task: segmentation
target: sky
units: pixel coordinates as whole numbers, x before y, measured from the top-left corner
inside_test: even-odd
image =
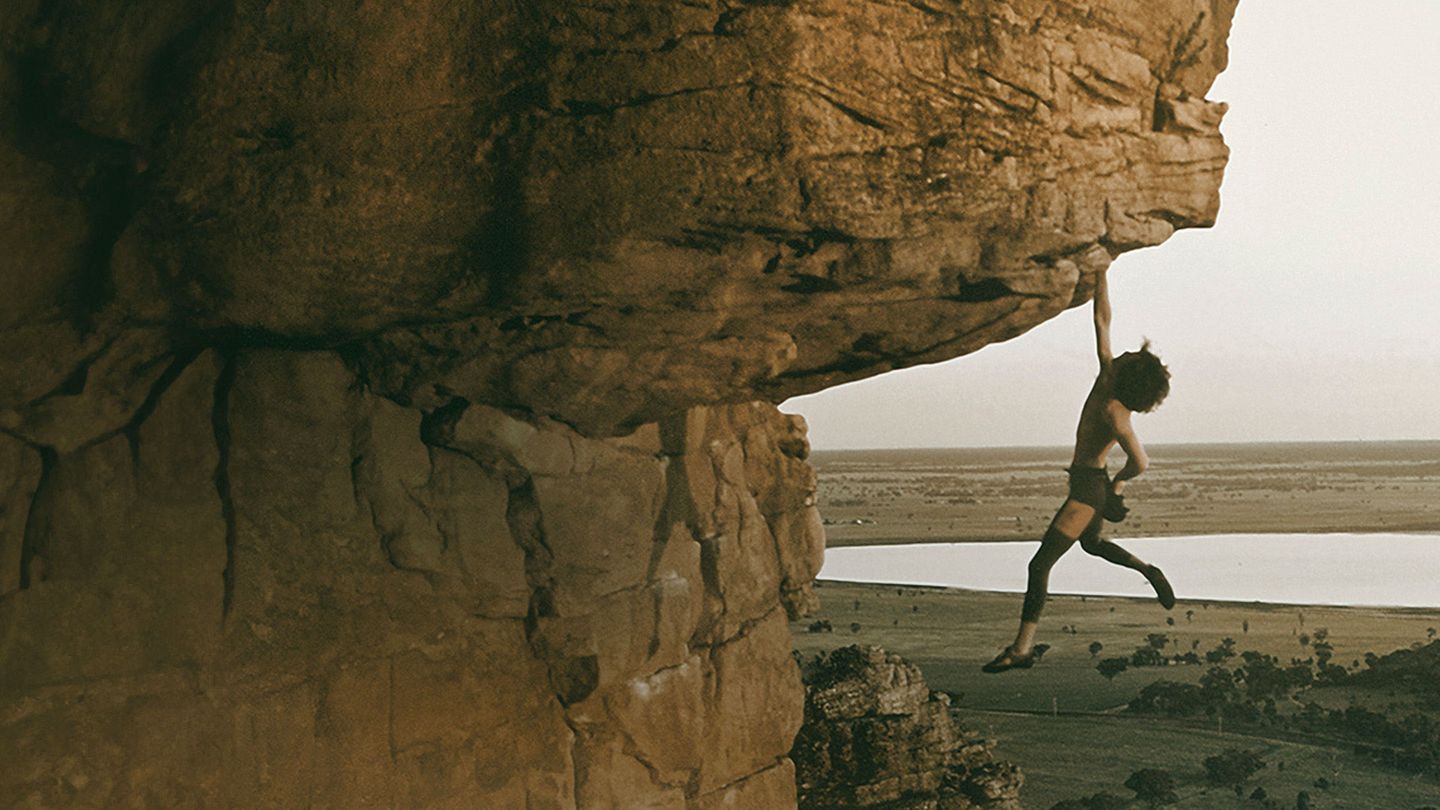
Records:
[[[1148,337],[1172,371],[1172,394],[1156,412],[1136,417],[1138,434],[1148,443],[1345,440],[1440,439],[1440,25],[1440,0],[1246,0],[1239,4],[1229,41],[1230,62],[1207,96],[1231,105],[1221,129],[1231,149],[1216,227],[1179,231],[1161,246],[1121,255],[1109,270],[1116,354]],[[815,449],[1060,445],[1073,443],[1076,416],[1096,372],[1089,305],[1068,311],[1016,339],[943,363],[901,370],[786,401],[781,409],[806,416]]]

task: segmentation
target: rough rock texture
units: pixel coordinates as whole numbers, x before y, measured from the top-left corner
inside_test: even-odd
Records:
[[[804,722],[791,753],[797,772],[800,809],[805,810],[850,810],[854,808],[884,808],[888,810],[1020,810],[1019,790],[1024,780],[1013,764],[992,761],[992,743],[961,729],[951,714],[948,696],[928,690],[919,669],[877,647],[849,646],[816,657],[802,668],[806,691]]]
[[[794,799],[787,753],[801,718],[801,691],[782,605],[804,606],[822,547],[801,423],[761,404],[694,409],[620,438],[593,441],[555,423],[521,419],[489,406],[460,404],[428,416],[368,392],[334,352],[256,351],[199,354],[178,371],[138,428],[69,453],[39,452],[0,437],[8,490],[0,494],[0,529],[10,578],[0,602],[0,734],[6,753],[0,791],[23,806],[622,807],[721,807],[728,792],[761,797],[737,806],[776,807]]]
[[[906,365],[953,357],[1017,334],[1090,296],[1094,273],[1118,254],[1213,220],[1226,153],[1206,90],[1222,66],[1233,0],[905,0],[521,0],[338,4],[313,0],[13,0],[0,7],[0,732],[0,786],[26,805],[307,804],[437,806],[480,800],[534,806],[785,807],[800,695],[781,615],[806,610],[821,545],[802,428],[761,403]]]
[[[877,0],[538,2],[369,4],[221,2],[15,2],[0,17],[0,100],[15,122],[0,138],[0,234],[5,239],[0,425],[39,444],[72,446],[97,430],[123,427],[177,348],[240,342],[346,346],[377,392],[431,409],[455,395],[557,418],[590,432],[617,433],[699,403],[783,397],[909,364],[946,359],[1016,335],[1089,296],[1092,273],[1121,251],[1162,242],[1175,228],[1210,224],[1227,152],[1216,129],[1224,107],[1202,98],[1227,56],[1223,45],[1234,0],[907,2]]]

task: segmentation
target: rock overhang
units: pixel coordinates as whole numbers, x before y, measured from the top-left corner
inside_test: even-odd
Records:
[[[371,386],[400,402],[431,409],[459,397],[557,418],[593,435],[613,434],[697,404],[787,397],[904,366],[947,359],[1014,336],[1088,298],[1094,273],[1123,251],[1160,243],[1178,228],[1212,224],[1227,152],[1217,128],[1224,108],[1203,98],[1223,63],[1232,0],[1141,4],[807,2],[790,3],[429,5],[416,14],[380,9],[187,7],[172,18],[115,10],[90,17],[39,9],[13,17],[11,39],[26,43],[3,87],[30,116],[8,145],[17,204],[66,213],[40,225],[12,217],[9,237],[26,248],[6,329],[22,349],[9,371],[41,371],[5,397],[6,427],[25,436],[46,398],[124,387],[105,373],[137,377],[179,352],[212,346],[338,347]],[[84,50],[109,25],[115,48]]]

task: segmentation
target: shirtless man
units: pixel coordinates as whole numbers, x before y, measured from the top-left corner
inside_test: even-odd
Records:
[[[1147,456],[1132,427],[1131,412],[1148,412],[1157,406],[1169,392],[1169,371],[1149,349],[1148,340],[1140,350],[1112,358],[1109,333],[1111,313],[1105,272],[1098,273],[1094,299],[1094,320],[1100,371],[1082,409],[1069,476],[1069,496],[1052,521],[1028,567],[1028,582],[1016,641],[981,669],[989,673],[1031,667],[1035,661],[1034,644],[1037,627],[1047,594],[1049,573],[1054,564],[1078,540],[1083,550],[1108,561],[1141,572],[1152,585],[1162,606],[1169,610],[1175,603],[1174,593],[1158,566],[1148,565],[1113,542],[1100,539],[1102,520],[1120,521],[1128,511],[1121,495],[1126,483],[1142,473],[1148,465]],[[1107,453],[1118,443],[1128,456],[1125,464],[1110,482],[1106,468]]]

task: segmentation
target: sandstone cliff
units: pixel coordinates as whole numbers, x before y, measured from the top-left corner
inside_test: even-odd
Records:
[[[592,441],[554,423],[522,421],[489,406],[459,404],[428,415],[367,392],[335,353],[251,350],[228,355],[208,350],[186,364],[138,426],[63,455],[0,438],[10,490],[5,516],[28,510],[24,531],[7,535],[8,595],[3,602],[3,790],[26,806],[511,807],[708,807],[734,793],[754,806],[780,806],[794,784],[786,754],[801,717],[798,675],[790,656],[786,609],[805,605],[823,544],[801,424],[759,404],[691,410],[622,438]]]
[[[645,0],[368,3],[14,0],[0,10],[0,740],[8,756],[0,788],[32,806],[197,805],[437,806],[467,802],[502,806],[786,806],[802,695],[782,617],[805,609],[821,540],[801,426],[761,403],[906,365],[953,357],[1017,334],[1089,296],[1093,272],[1119,254],[1213,220],[1226,152],[1206,90],[1221,67],[1233,0],[1039,2]]]

